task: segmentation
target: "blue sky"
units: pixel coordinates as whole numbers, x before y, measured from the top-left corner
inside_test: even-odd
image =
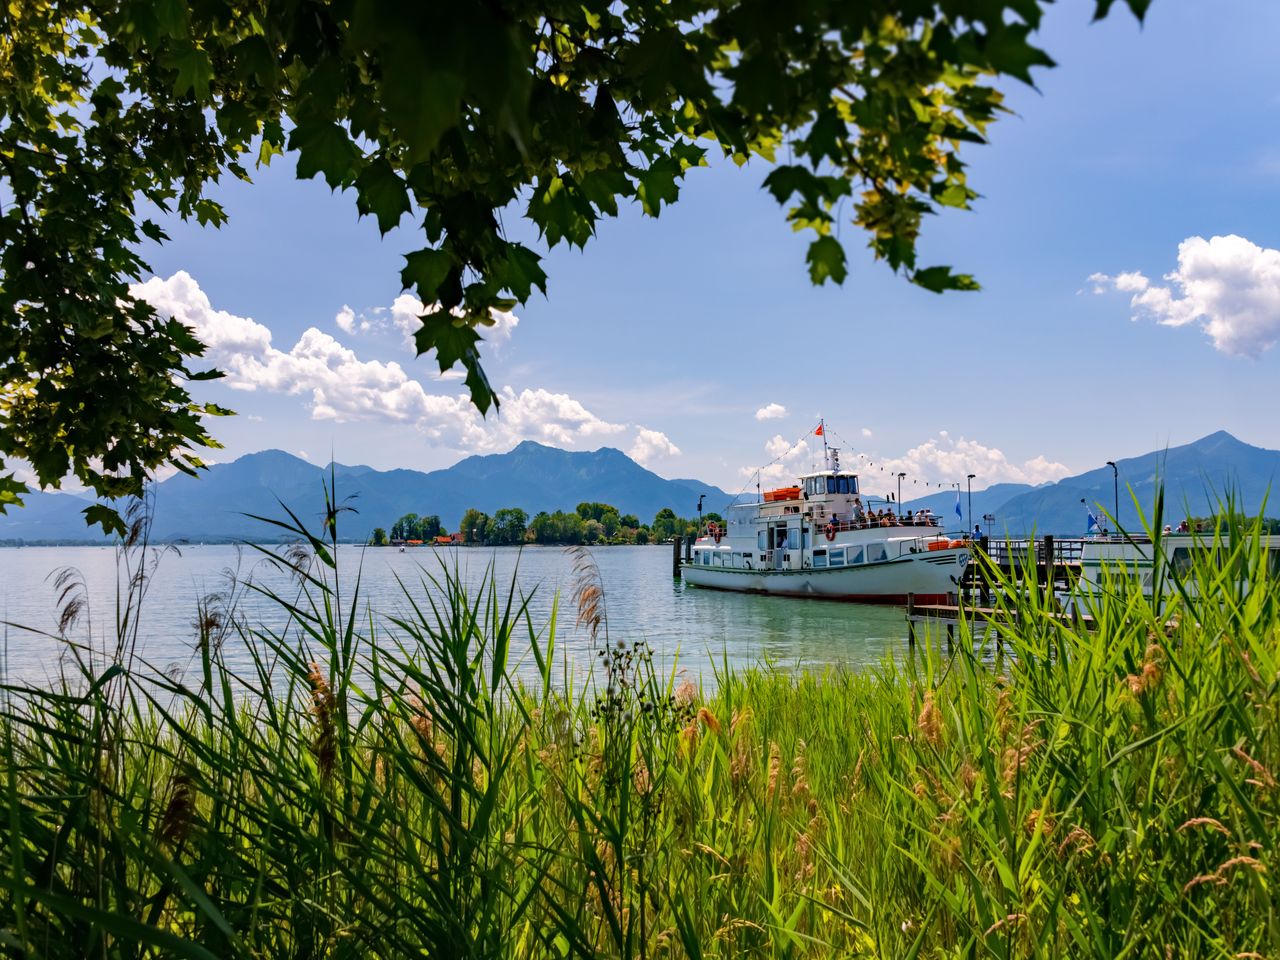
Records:
[[[287,162],[259,171],[255,185],[228,184],[213,191],[231,217],[221,231],[174,223],[171,243],[146,252],[156,275],[150,293],[166,309],[184,310],[222,338],[214,356],[230,359],[235,384],[199,387],[241,415],[214,423],[224,460],[267,447],[380,467],[443,467],[470,453],[499,451],[526,437],[584,450],[607,444],[631,451],[664,476],[697,477],[737,491],[752,466],[768,462],[824,416],[842,440],[871,461],[931,482],[1045,480],[1224,429],[1257,446],[1280,447],[1276,407],[1280,328],[1280,80],[1274,49],[1280,6],[1270,0],[1155,0],[1144,28],[1119,8],[1105,23],[1089,24],[1090,3],[1063,2],[1049,13],[1039,39],[1060,66],[1038,74],[1038,89],[1007,85],[1013,115],[993,126],[990,145],[967,151],[971,182],[983,195],[974,212],[933,217],[922,240],[922,263],[947,263],[978,276],[982,292],[939,296],[915,289],[871,260],[855,227],[843,227],[852,257],[845,285],[813,288],[806,277],[804,237],[791,234],[775,201],[760,188],[767,166],[718,164],[689,174],[681,201],[653,221],[632,208],[603,226],[584,252],[559,247],[546,257],[550,293],[519,310],[484,354],[490,380],[512,390],[501,414],[482,422],[468,410],[460,381],[437,378],[432,358],[414,359],[394,321],[401,254],[418,246],[410,226],[380,239],[372,220],[357,221],[353,197],[295,177]],[[774,477],[808,464],[803,450],[772,468]],[[782,416],[756,419],[771,403],[786,408]],[[542,250],[531,227],[520,225],[526,243]]]

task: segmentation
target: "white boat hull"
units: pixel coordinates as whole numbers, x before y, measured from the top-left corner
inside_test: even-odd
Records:
[[[731,591],[793,597],[804,597],[872,603],[905,604],[911,594],[917,603],[944,603],[949,594],[959,592],[959,582],[969,559],[968,549],[958,548],[902,556],[882,562],[824,569],[807,568],[794,570],[746,569],[683,563],[680,569],[686,583],[700,587]]]

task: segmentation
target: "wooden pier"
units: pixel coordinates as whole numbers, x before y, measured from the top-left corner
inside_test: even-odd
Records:
[[[1015,611],[1002,610],[995,607],[960,602],[960,598],[954,597],[955,602],[944,604],[915,604],[914,595],[908,595],[906,614],[909,645],[915,646],[917,624],[933,625],[945,628],[948,644],[953,641],[956,627],[963,621],[973,624],[995,625],[997,644],[1001,643],[1000,630],[1015,630],[1021,620]],[[1051,619],[1078,629],[1093,630],[1096,625],[1093,618],[1085,615],[1069,614],[1052,610],[1040,610],[1036,615],[1038,620]]]
[[[909,645],[915,646],[917,624],[931,624],[945,628],[949,645],[953,640],[956,627],[963,620],[971,624],[996,625],[997,646],[1001,644],[1001,629],[1015,630],[1018,625],[1017,613],[991,606],[992,589],[999,583],[996,572],[1008,582],[1019,583],[1031,578],[1045,594],[1045,607],[1036,616],[1041,619],[1053,619],[1080,629],[1092,630],[1095,626],[1092,617],[1057,612],[1056,591],[1071,589],[1080,574],[1084,539],[1062,539],[1047,535],[1041,538],[995,539],[984,536],[974,543],[974,555],[959,584],[960,590],[951,595],[947,604],[917,604],[909,594],[906,613]]]

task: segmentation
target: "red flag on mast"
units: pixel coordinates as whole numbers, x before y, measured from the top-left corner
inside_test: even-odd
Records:
[[[824,436],[824,427],[821,420],[814,433],[815,436]]]

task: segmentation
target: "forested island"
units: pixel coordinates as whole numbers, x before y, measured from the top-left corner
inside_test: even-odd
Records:
[[[369,543],[375,546],[434,544],[459,544],[493,546],[531,544],[556,545],[605,544],[615,545],[661,543],[676,537],[693,535],[699,530],[699,520],[680,517],[669,507],[659,510],[651,522],[645,523],[633,514],[622,514],[613,505],[597,502],[582,502],[572,511],[539,512],[530,519],[526,511],[518,507],[498,509],[492,516],[474,508],[466,510],[452,534],[446,529],[438,515],[405,514],[388,528],[374,528]],[[714,521],[723,524],[723,518],[716,511],[702,515],[701,523]]]

